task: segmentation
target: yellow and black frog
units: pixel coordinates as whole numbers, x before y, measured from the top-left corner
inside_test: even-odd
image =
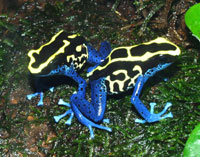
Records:
[[[85,94],[86,82],[82,77],[80,77],[78,73],[86,63],[92,64],[93,65],[100,64],[107,56],[110,53],[111,49],[110,45],[106,42],[102,42],[101,46],[99,51],[97,51],[88,44],[84,38],[78,34],[70,34],[62,30],[61,30],[51,38],[51,40],[40,47],[41,48],[30,50],[28,53],[29,60],[28,69],[30,73],[29,77],[32,86],[35,92],[34,94],[27,95],[27,97],[30,101],[34,96],[40,95],[40,100],[37,105],[39,106],[43,105],[43,92],[49,89],[53,91],[54,86],[61,83],[63,76],[66,76],[71,78],[78,83],[78,88],[79,94]]]
[[[89,128],[90,132],[90,137],[93,139],[94,135],[92,127],[100,128],[111,132],[111,128],[106,127],[98,124],[102,122],[110,122],[106,119],[103,119],[106,108],[106,100],[108,94],[119,94],[126,91],[130,89],[134,89],[131,99],[131,102],[139,113],[145,120],[136,119],[136,122],[142,123],[149,122],[155,122],[168,117],[173,117],[172,113],[165,114],[167,110],[172,104],[168,101],[161,113],[154,113],[154,107],[157,103],[150,103],[150,112],[144,105],[139,98],[141,92],[144,84],[146,83],[148,79],[155,75],[159,71],[163,70],[173,63],[174,60],[181,52],[178,46],[164,38],[158,37],[157,39],[144,43],[136,45],[130,46],[124,46],[113,49],[103,62],[91,68],[89,68],[88,73],[91,91],[91,101],[86,100],[85,96],[80,94],[78,92],[72,95],[70,99],[70,106],[74,112],[75,115],[81,123]],[[57,122],[64,116],[64,115],[54,117]]]

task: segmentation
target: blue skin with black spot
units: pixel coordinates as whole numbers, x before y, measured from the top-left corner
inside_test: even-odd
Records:
[[[91,94],[91,102],[87,101],[85,97],[85,90],[81,91],[80,90],[76,93],[71,96],[70,100],[70,104],[66,103],[62,100],[61,100],[59,104],[62,105],[66,105],[71,108],[67,114],[70,114],[71,114],[70,118],[67,120],[66,124],[71,124],[71,121],[74,114],[80,122],[84,125],[89,128],[90,134],[90,138],[94,138],[94,134],[92,128],[95,127],[101,129],[107,130],[107,131],[111,132],[111,128],[106,127],[98,124],[102,122],[109,122],[108,118],[103,120],[106,107],[107,88],[105,82],[106,77],[103,77],[96,80],[90,80]],[[141,92],[144,85],[150,77],[154,76],[157,72],[162,70],[168,67],[172,63],[165,63],[161,64],[161,63],[154,67],[148,70],[142,75],[138,77],[134,87],[134,91],[131,98],[131,101],[134,106],[139,113],[144,119],[144,120],[137,119],[134,121],[141,123],[149,122],[149,123],[158,121],[169,117],[173,117],[172,113],[164,114],[167,110],[172,104],[169,102],[167,102],[164,109],[159,113],[154,113],[154,108],[156,104],[157,103],[150,103],[150,107],[151,107],[150,111],[149,111],[139,98]],[[57,122],[66,115],[66,114],[64,115],[58,116],[54,116],[55,121]],[[90,68],[89,71],[93,70],[97,66]]]
[[[106,108],[106,104],[107,94],[111,94],[110,85],[106,84],[108,83],[108,77],[103,77],[103,75],[107,76],[110,72],[108,67],[105,66],[108,63],[108,65],[115,64],[114,62],[109,63],[108,61],[109,55],[112,54],[111,57],[118,57],[117,59],[122,59],[120,64],[121,67],[113,67],[119,69],[119,71],[113,71],[118,73],[121,69],[122,72],[127,67],[125,73],[131,73],[130,74],[130,76],[134,76],[135,82],[134,87],[134,91],[131,98],[131,102],[139,113],[145,120],[136,119],[136,122],[142,123],[149,122],[155,122],[168,117],[173,117],[172,113],[164,114],[171,105],[172,104],[168,102],[163,110],[159,113],[155,114],[154,109],[155,103],[150,103],[150,112],[144,105],[139,98],[141,92],[144,85],[150,77],[154,76],[157,72],[162,70],[169,66],[172,62],[168,62],[169,56],[171,49],[175,51],[177,47],[170,43],[165,44],[166,40],[164,40],[164,44],[162,43],[153,43],[145,44],[137,46],[138,47],[133,46],[132,49],[139,50],[137,55],[142,55],[141,53],[145,53],[144,55],[150,56],[147,48],[150,44],[150,51],[152,51],[152,54],[159,52],[156,59],[146,58],[142,56],[140,61],[130,60],[135,57],[129,52],[126,58],[124,51],[124,47],[122,47],[122,52],[124,56],[120,52],[118,56],[116,56],[115,51],[111,51],[111,47],[109,43],[105,42],[102,43],[99,51],[97,51],[89,45],[86,45],[88,50],[88,55],[87,62],[93,66],[88,69],[88,73],[104,66],[102,72],[101,70],[95,77],[93,73],[94,79],[89,78],[89,81],[91,89],[91,101],[89,102],[85,97],[87,84],[85,80],[81,77],[79,75],[72,62],[69,67],[66,64],[61,66],[57,66],[57,68],[52,70],[49,74],[41,75],[38,77],[46,77],[55,75],[59,75],[66,76],[71,78],[78,83],[78,91],[70,97],[70,103],[65,103],[62,99],[57,103],[71,108],[63,114],[58,116],[53,116],[56,122],[68,115],[71,117],[64,123],[70,126],[73,116],[75,115],[79,121],[79,122],[89,128],[90,134],[90,138],[94,138],[93,127],[105,130],[111,132],[111,128],[106,127],[98,124],[102,122],[109,123],[109,119],[103,119]],[[43,105],[43,92],[38,92],[33,94],[28,95],[27,98],[30,99],[40,94],[40,100],[37,106]],[[169,51],[166,58],[165,58],[167,62],[163,62],[164,55],[160,53],[162,46],[165,47],[163,51]],[[124,67],[122,66],[126,61],[128,59],[129,64],[133,62],[134,68],[128,66]],[[141,71],[145,73],[138,73],[141,75],[137,75],[134,73],[129,72],[133,70],[140,72]],[[128,86],[124,81],[123,86],[127,85],[125,90],[123,91],[133,88]],[[130,51],[130,47],[126,49]],[[144,58],[148,61],[143,61]],[[53,87],[50,88],[52,92]],[[110,78],[109,81],[113,81]],[[114,55],[111,53],[114,52]],[[102,73],[105,72],[106,74]],[[120,80],[119,78],[116,79]]]

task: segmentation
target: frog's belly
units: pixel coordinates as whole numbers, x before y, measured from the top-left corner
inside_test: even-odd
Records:
[[[108,94],[115,94],[123,92],[128,90],[129,89],[134,87],[136,80],[137,79],[139,75],[141,75],[140,73],[136,72],[134,76],[132,77],[129,76],[127,70],[117,70],[115,71],[111,74],[107,76],[106,75],[105,82],[107,89]]]

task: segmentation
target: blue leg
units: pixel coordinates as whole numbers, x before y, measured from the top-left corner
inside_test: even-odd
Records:
[[[100,80],[93,81],[91,84],[91,91],[92,95],[91,98],[92,102],[88,102],[85,98],[85,97],[80,96],[78,93],[71,96],[70,100],[72,108],[76,116],[80,123],[81,123],[90,129],[90,137],[93,138],[94,136],[93,132],[92,127],[96,127],[97,128],[106,130],[110,132],[111,132],[111,129],[107,127],[102,126],[95,123],[97,123],[102,121],[110,123],[108,119],[103,120],[103,117],[105,112],[106,104],[106,95],[107,95],[106,91],[106,87],[104,83],[104,79],[98,79]]]
[[[38,106],[43,106],[43,94],[44,96],[43,92],[38,92],[36,93],[27,95],[27,99],[30,100],[34,97],[37,97],[35,96],[40,95],[40,99],[37,105]]]
[[[145,84],[146,80],[147,82],[148,77],[142,76],[140,76],[137,80],[134,91],[132,96],[131,101],[132,102],[139,113],[144,119],[145,120],[142,120],[136,119],[136,122],[142,123],[149,122],[149,123],[158,121],[162,119],[168,118],[169,117],[173,117],[172,113],[171,112],[167,114],[166,115],[165,113],[167,110],[172,104],[168,102],[163,110],[159,113],[155,114],[154,112],[154,108],[156,104],[157,103],[150,103],[150,108],[151,106],[150,113],[149,111],[145,106],[140,100],[139,97],[144,84]],[[163,114],[165,114],[164,117]]]
[[[97,124],[90,120],[81,113],[81,112],[76,106],[73,102],[72,100],[72,107],[75,114],[75,115],[81,124],[85,125],[87,128],[88,126],[88,128],[90,132],[90,137],[91,139],[94,138],[93,127],[108,131],[109,132],[113,131],[112,130],[111,128],[107,127]],[[76,97],[77,96],[75,93],[73,96],[72,94],[72,99]],[[106,118],[105,122],[109,122]]]
[[[71,78],[78,83],[78,92],[81,96],[85,96],[85,92],[87,84],[85,80],[81,77],[79,75],[74,69],[73,67],[69,67],[65,66],[65,68],[63,72],[60,74],[62,74]]]
[[[76,71],[73,65],[73,63],[70,67],[66,65],[64,65],[60,67],[59,67],[56,69],[51,71],[49,75],[63,75],[71,78],[78,83],[78,90],[79,94],[84,95],[85,95],[85,91],[87,84],[85,80],[81,77],[79,75]]]
[[[71,98],[71,101],[69,102],[73,102],[73,105],[77,105],[76,106],[80,112],[84,115],[89,119],[95,122],[102,122],[106,107],[106,98],[107,94],[106,91],[106,87],[104,83],[104,79],[100,79],[91,82],[91,102],[87,101],[84,96],[82,96],[78,93],[74,94]]]
[[[69,67],[65,65],[61,67],[59,67],[55,70],[51,72],[51,74],[64,75],[71,78],[78,83],[78,92],[80,97],[85,97],[85,92],[87,84],[85,80],[81,77],[78,74],[75,70],[72,64],[70,67]],[[69,110],[63,114],[58,116],[54,116],[54,120],[57,122],[61,119],[65,117],[66,115],[71,114],[70,118],[66,121],[66,124],[70,125],[71,123],[71,121],[74,115],[74,113],[71,109]],[[70,107],[72,106],[70,104],[65,102],[61,99],[60,99],[58,104],[60,105],[64,105]]]
[[[48,75],[43,75],[45,76],[58,75],[63,75],[67,76],[71,78],[78,83],[78,93],[83,96],[85,96],[85,91],[87,84],[85,80],[77,74],[77,73],[74,69],[73,65],[69,67],[67,65],[63,65],[65,66],[59,67],[56,69],[51,71]],[[27,99],[31,100],[31,99],[39,94],[40,96],[40,100],[37,105],[38,106],[42,106],[43,104],[43,92],[37,92],[39,93],[35,93],[33,94],[27,95]],[[49,89],[52,93],[54,89],[54,87],[51,87],[51,88]]]
[[[87,44],[88,52],[88,62],[93,65],[96,65],[104,61],[106,57],[110,54],[111,50],[112,50],[110,44],[108,42],[104,41],[103,43],[102,41],[99,51],[96,51],[92,46],[88,45]]]

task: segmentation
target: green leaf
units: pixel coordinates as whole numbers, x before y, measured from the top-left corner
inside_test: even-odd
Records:
[[[185,22],[187,26],[196,38],[200,41],[200,3],[199,3],[197,4],[196,4],[191,7],[190,8],[186,13],[185,16]]]
[[[190,135],[190,136],[186,143],[184,150],[184,157],[200,157],[200,148],[199,150],[200,146],[200,124],[198,124],[195,128]]]

